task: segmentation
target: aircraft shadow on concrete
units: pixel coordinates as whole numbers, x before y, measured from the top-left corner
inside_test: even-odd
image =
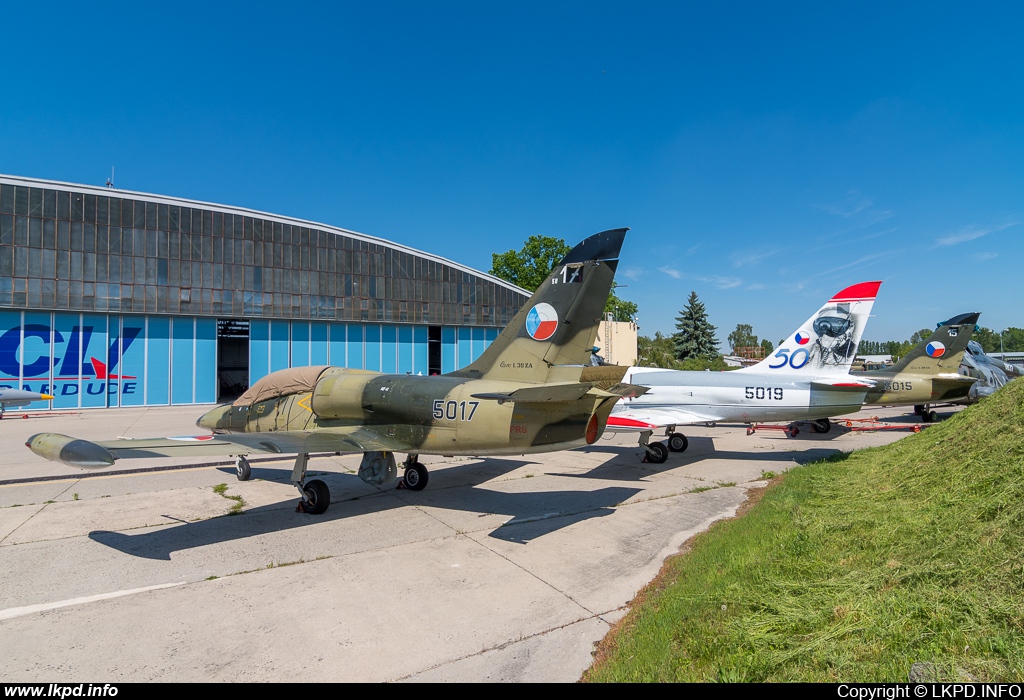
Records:
[[[693,466],[707,459],[731,460],[751,462],[776,462],[790,460],[802,464],[825,459],[837,453],[837,449],[821,447],[789,452],[760,450],[756,451],[720,451],[715,449],[713,439],[708,437],[690,437],[688,449],[682,453],[670,452],[667,462],[658,464],[641,461],[641,454],[637,447],[588,447],[586,451],[612,452],[620,455],[621,459],[612,459],[587,471],[571,473],[563,472],[549,474],[564,477],[621,481],[645,481],[654,475],[682,467]]]
[[[135,557],[169,561],[172,553],[237,540],[415,505],[474,513],[508,515],[512,517],[489,535],[510,542],[525,543],[577,522],[611,514],[614,507],[641,491],[635,488],[612,487],[590,491],[548,491],[512,493],[476,487],[481,483],[530,463],[516,460],[485,460],[480,463],[459,464],[432,472],[430,485],[422,492],[397,490],[391,485],[358,497],[344,498],[346,492],[365,490],[366,484],[353,474],[331,473],[320,476],[332,490],[332,504],[325,514],[314,516],[293,512],[299,495],[278,503],[247,509],[237,516],[222,516],[137,534],[98,530],[88,534],[91,540]]]

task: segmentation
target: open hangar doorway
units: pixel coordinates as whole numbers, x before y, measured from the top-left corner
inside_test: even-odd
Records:
[[[218,319],[217,326],[218,365],[217,370],[218,384],[217,401],[221,403],[234,400],[247,390],[249,382],[249,354],[250,324],[248,320]]]

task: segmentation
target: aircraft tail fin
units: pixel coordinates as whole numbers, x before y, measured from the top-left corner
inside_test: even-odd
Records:
[[[835,295],[780,345],[771,356],[752,366],[737,371],[762,372],[790,372],[813,373],[817,375],[846,374],[850,370],[881,281],[871,281],[856,284],[846,288]]]
[[[980,312],[973,312],[959,315],[941,323],[932,335],[923,340],[898,362],[883,371],[887,374],[897,374],[908,370],[917,373],[924,374],[957,373],[963,356],[980,316]]]
[[[592,350],[616,269],[620,250],[627,228],[606,231],[590,236],[574,247],[554,269],[510,323],[478,359],[468,366],[448,375],[455,376],[541,383],[553,379],[551,370],[561,366],[589,366]]]

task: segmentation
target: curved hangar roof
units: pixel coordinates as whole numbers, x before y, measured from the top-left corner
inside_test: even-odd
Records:
[[[196,290],[194,295],[169,295],[168,300],[135,299],[122,274],[120,279],[95,279],[96,283],[119,283],[122,302],[86,309],[76,305],[74,289],[66,307],[58,300],[55,309],[199,314],[255,317],[329,319],[444,324],[504,325],[528,298],[530,293],[501,279],[431,253],[339,227],[244,208],[126,190],[5,175],[0,175],[0,215],[58,220],[57,251],[61,252],[60,221],[88,224],[135,232],[135,248],[106,239],[95,243],[95,253],[137,261],[142,256],[159,267],[160,280],[146,280],[144,284]],[[221,260],[211,238],[262,242],[272,254],[229,258],[226,245]],[[191,236],[192,251],[175,256],[173,246],[150,250],[153,240],[138,236],[139,231]],[[205,270],[175,279],[176,269],[187,261],[223,265],[222,281]],[[334,306],[334,298],[352,300],[343,310]],[[84,195],[62,201],[53,192]],[[336,262],[329,259],[331,250],[339,251]],[[120,205],[127,199],[137,204],[128,208]],[[240,268],[232,277],[230,265]],[[42,274],[41,279],[62,279]]]

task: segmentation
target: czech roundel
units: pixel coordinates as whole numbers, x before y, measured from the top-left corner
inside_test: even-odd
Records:
[[[558,325],[558,318],[556,310],[549,304],[545,303],[539,303],[530,310],[526,320],[526,328],[530,336],[534,339],[540,341],[545,341],[551,338],[554,334]]]
[[[795,336],[796,342],[800,345],[804,345],[808,343],[810,338],[809,334],[805,332],[798,332]]]
[[[941,357],[944,353],[946,348],[945,348],[944,344],[938,341],[934,341],[927,344],[926,351],[929,356],[934,358]]]

